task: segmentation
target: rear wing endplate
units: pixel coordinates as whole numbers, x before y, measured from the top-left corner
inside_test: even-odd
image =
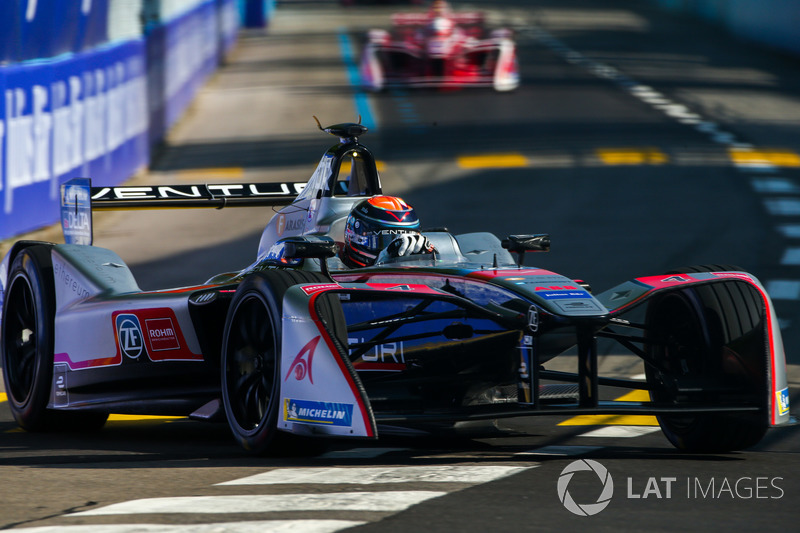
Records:
[[[269,206],[283,206],[291,204],[306,186],[306,182],[232,183],[221,184],[94,187],[89,178],[73,178],[61,186],[61,220],[65,241],[69,244],[92,244],[92,210],[150,209],[165,208],[211,208]]]

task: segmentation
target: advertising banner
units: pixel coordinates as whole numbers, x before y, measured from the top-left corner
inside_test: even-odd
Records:
[[[20,0],[0,2],[0,19],[3,23],[3,31],[0,35],[0,61],[13,63],[42,58],[51,58],[62,54],[83,52],[107,41],[107,29],[109,0]]]
[[[63,58],[3,67],[0,71],[0,147],[0,239],[52,223],[59,218],[59,190],[62,183],[73,177],[90,177],[97,185],[121,183],[149,161],[149,146],[147,135],[147,104],[143,41],[137,40]]]

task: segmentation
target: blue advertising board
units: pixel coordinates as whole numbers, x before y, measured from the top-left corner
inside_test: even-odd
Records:
[[[0,18],[4,30],[0,34],[0,61],[12,63],[42,58],[49,58],[68,53],[75,53],[88,50],[107,41],[109,0],[21,0],[0,2]]]
[[[89,52],[31,64],[12,65],[0,69],[0,145],[0,238],[24,232],[51,223],[59,218],[59,190],[62,183],[73,177],[89,177],[99,184],[119,184],[148,162],[146,83],[142,40],[135,40]]]

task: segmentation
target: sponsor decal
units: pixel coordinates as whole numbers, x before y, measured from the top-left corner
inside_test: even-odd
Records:
[[[92,245],[92,217],[90,195],[91,184],[89,178],[74,178],[62,186],[61,213],[63,235],[67,244],[73,244]]]
[[[534,333],[538,331],[539,327],[539,315],[537,309],[533,306],[531,306],[528,311],[527,315],[528,325],[529,330]]]
[[[67,365],[62,363],[54,364],[53,377],[53,384],[52,388],[53,392],[53,403],[55,407],[66,407],[69,405],[69,401],[67,381]]]
[[[777,400],[779,416],[785,415],[789,413],[790,400],[789,399],[789,391],[788,387],[776,392],[776,400]]]
[[[89,289],[82,284],[79,279],[74,276],[63,262],[54,260],[53,263],[53,272],[56,283],[63,285],[68,290],[75,294],[80,299],[87,298],[91,295]]]
[[[171,318],[156,318],[154,319],[146,319],[145,321],[148,337],[149,347],[152,351],[175,350],[180,349],[180,343],[177,337]]]
[[[127,357],[134,360],[139,358],[145,350],[144,341],[142,330],[138,317],[133,314],[124,314],[120,313],[116,317],[115,321],[118,343],[121,352]]]
[[[329,283],[325,284],[311,285],[300,287],[304,291],[306,295],[310,295],[319,292],[332,289],[338,289],[342,287],[338,284],[334,283]]]
[[[301,381],[307,376],[311,384],[313,384],[312,367],[313,357],[317,346],[322,336],[318,335],[304,346],[297,355],[290,366],[286,375],[284,381],[288,380],[293,373],[296,380]]]
[[[285,215],[281,213],[278,217],[276,221],[276,228],[277,234],[279,237],[283,235],[283,233],[286,228],[286,219]]]
[[[187,341],[182,332],[177,318],[173,309],[166,307],[161,308],[128,310],[113,313],[113,318],[117,328],[119,351],[131,359],[138,359],[140,354],[145,353],[151,362],[173,361],[198,361],[203,360],[203,354],[192,352]]]
[[[287,398],[284,401],[284,421],[349,427],[352,426],[353,404],[299,400]]]
[[[693,279],[677,275],[673,276],[672,276],[662,279],[661,280],[662,283],[676,283],[689,282]]]
[[[576,299],[587,299],[591,298],[591,295],[584,291],[580,290],[542,290],[536,294],[547,300]]]
[[[383,343],[375,346],[367,352],[362,355],[359,359],[353,362],[354,367],[359,371],[404,371],[407,367],[404,355],[404,342],[395,342]],[[356,338],[348,337],[348,343],[350,346],[359,345],[368,341],[364,338]],[[351,357],[354,350],[350,349]]]

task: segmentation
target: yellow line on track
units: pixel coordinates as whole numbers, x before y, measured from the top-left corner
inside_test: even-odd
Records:
[[[752,150],[731,148],[729,154],[731,161],[736,165],[769,165],[781,167],[800,167],[800,154],[790,150],[780,149],[756,149]]]
[[[244,169],[240,167],[226,167],[221,168],[206,168],[177,171],[177,176],[180,181],[208,181],[214,179],[240,179],[244,173]]]
[[[652,147],[646,147],[642,148],[599,148],[594,151],[597,156],[604,164],[612,166],[619,165],[653,165],[664,164],[668,162],[668,157],[663,152],[656,148]]]
[[[659,426],[658,422],[655,416],[635,415],[579,415],[564,421],[558,424],[560,426],[577,426],[600,425],[652,426]],[[649,393],[644,390],[634,390],[624,395],[615,401],[643,402],[650,400]]]
[[[339,174],[340,179],[344,178],[348,173],[349,175],[351,168],[351,161],[344,161],[341,165],[340,169]],[[384,172],[386,167],[385,162],[377,160],[375,161],[377,172]]]
[[[490,154],[471,156],[458,156],[457,163],[460,168],[468,169],[485,168],[502,168],[525,167],[529,165],[529,159],[518,153],[507,153],[505,154]]]

